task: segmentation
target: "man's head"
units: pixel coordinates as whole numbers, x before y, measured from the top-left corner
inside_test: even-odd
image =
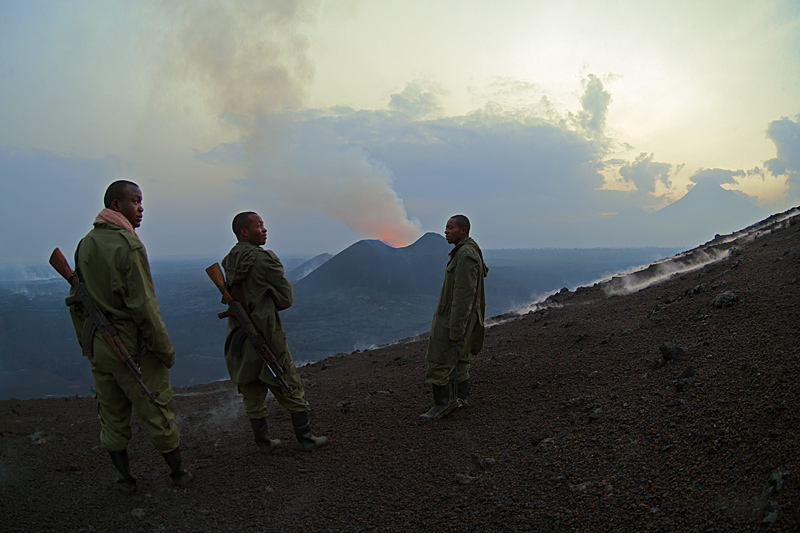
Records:
[[[232,227],[234,233],[240,242],[246,242],[258,246],[265,244],[267,237],[267,229],[264,227],[262,218],[255,212],[244,212],[236,215],[233,220]]]
[[[448,219],[444,232],[448,243],[456,245],[469,236],[470,226],[469,219],[463,215],[454,215]]]
[[[118,180],[109,185],[105,193],[104,200],[104,206],[120,213],[128,219],[134,228],[139,227],[143,216],[142,197],[141,191],[137,184],[126,180]]]

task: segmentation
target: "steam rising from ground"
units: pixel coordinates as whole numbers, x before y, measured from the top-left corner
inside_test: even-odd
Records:
[[[791,219],[800,215],[800,208],[793,208],[785,212],[774,215],[761,222],[729,235],[717,235],[712,241],[676,256],[658,261],[630,272],[617,275],[609,279],[599,281],[593,285],[601,288],[606,296],[624,295],[634,293],[665,280],[673,276],[700,269],[709,264],[729,258],[738,254],[736,244],[750,242],[773,231],[781,229],[792,223]],[[499,324],[518,316],[545,309],[564,306],[558,297],[570,291],[565,288],[558,293],[542,298],[538,298],[511,314],[500,315],[486,320],[486,326]]]
[[[623,295],[634,293],[665,280],[675,275],[684,273],[699,269],[707,265],[728,257],[730,250],[706,252],[701,250],[696,250],[695,252],[681,255],[654,263],[643,269],[619,277],[615,277],[603,285],[604,290],[608,296]]]
[[[641,290],[675,275],[699,269],[707,265],[727,258],[737,253],[736,243],[748,243],[775,230],[782,229],[789,223],[789,219],[800,214],[800,208],[794,208],[785,212],[774,215],[761,222],[729,235],[717,235],[715,239],[694,249],[664,260],[656,262],[643,269],[624,275],[616,277],[602,284],[607,295],[628,294]]]
[[[175,397],[183,397],[205,395],[214,395],[218,396],[213,409],[205,412],[192,412],[188,417],[192,419],[185,422],[194,426],[201,425],[208,425],[218,429],[228,429],[235,425],[241,424],[240,419],[244,413],[241,398],[234,389],[220,387],[219,389],[203,392],[185,392],[175,393]],[[176,422],[179,426],[187,417],[183,416],[183,411],[179,410],[176,413]],[[199,422],[196,418],[200,418]]]

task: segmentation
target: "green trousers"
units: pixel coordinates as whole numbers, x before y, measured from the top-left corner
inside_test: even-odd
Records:
[[[427,360],[428,365],[424,382],[440,386],[445,386],[454,381],[455,377],[455,370],[454,366],[455,358],[455,351],[454,349],[452,360],[447,362],[438,362]],[[462,382],[469,379],[470,361],[470,354],[467,352],[463,354],[459,353],[458,366],[458,381]]]
[[[264,404],[268,391],[272,392],[278,403],[290,413],[305,412],[310,411],[310,407],[304,396],[304,387],[298,372],[292,360],[288,358],[283,365],[284,371],[283,376],[286,382],[295,389],[290,393],[275,379],[270,376],[265,377],[263,372],[258,381],[246,384],[239,384],[236,389],[243,397],[243,404],[246,416],[252,419],[260,419],[267,416],[267,410]]]
[[[95,389],[98,400],[98,414],[101,426],[100,438],[101,444],[107,451],[120,451],[125,450],[132,434],[130,423],[132,408],[135,409],[147,433],[152,446],[160,453],[169,453],[180,446],[180,432],[174,422],[173,392],[169,380],[169,371],[160,360],[148,352],[142,354],[140,364],[142,374],[141,379],[151,393],[158,393],[155,404],[151,403],[129,369],[121,363],[105,342],[95,337],[94,354],[90,359]]]

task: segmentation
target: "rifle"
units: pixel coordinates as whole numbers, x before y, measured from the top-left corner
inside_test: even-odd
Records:
[[[226,287],[224,275],[218,262],[206,268],[206,272],[222,294],[224,302],[228,304],[228,310],[218,313],[220,319],[232,317],[246,335],[262,358],[271,375],[290,393],[294,390],[286,381],[283,376],[283,370],[278,363],[276,358],[268,346],[264,337],[257,329],[241,303],[233,299]]]
[[[57,272],[69,282],[75,290],[74,294],[65,299],[66,306],[82,303],[86,317],[99,331],[106,342],[114,351],[120,361],[129,369],[151,403],[155,403],[155,399],[161,393],[157,392],[151,393],[141,379],[141,370],[133,359],[119,336],[118,332],[91,298],[83,282],[79,280],[77,273],[72,270],[62,252],[57,247],[51,255],[49,262]],[[91,342],[92,337],[84,335],[84,342]]]

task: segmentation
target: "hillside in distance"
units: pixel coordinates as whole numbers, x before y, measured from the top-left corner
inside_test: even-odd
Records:
[[[303,262],[298,266],[294,267],[287,264],[285,260],[282,261],[287,279],[293,284],[306,276],[318,268],[332,257],[332,255],[327,253],[323,253]]]
[[[364,240],[357,242],[327,261],[294,285],[295,304],[280,314],[296,361],[313,361],[340,352],[345,353],[425,333],[429,329],[452,246],[440,234],[428,233],[406,248],[393,248],[377,240]],[[484,250],[484,257],[490,271],[486,281],[487,317],[530,305],[534,301],[560,289],[594,281],[632,267],[642,266],[676,253],[676,249],[655,248],[597,249]]]
[[[391,342],[428,331],[451,247],[441,235],[428,233],[406,248],[394,249],[378,241],[360,241],[333,257],[318,256],[309,260],[293,257],[287,259],[287,276],[300,279],[294,285],[295,301],[293,307],[281,314],[295,361],[302,364],[333,355]],[[60,277],[37,279],[29,281],[0,281],[0,398],[25,398],[91,394],[92,380],[87,360],[81,356],[64,302],[68,285]],[[222,353],[226,325],[216,314],[224,309],[218,291],[204,271],[213,259],[152,260],[152,270],[161,313],[176,351],[176,364],[171,370],[171,382],[177,387],[216,381],[228,377]],[[486,281],[488,316],[524,306],[562,288],[576,286],[671,255],[678,250],[658,248],[633,248],[629,249],[525,250],[484,250],[491,272]]]
[[[798,434],[800,422],[800,339],[796,333],[800,307],[800,209],[795,209],[631,273],[550,296],[523,314],[508,313],[488,330],[484,350],[472,359],[470,404],[440,421],[420,423],[417,417],[431,406],[431,393],[425,382],[425,338],[327,358],[301,368],[316,433],[329,436],[330,446],[311,454],[303,453],[293,438],[289,416],[274,400],[266,401],[272,437],[284,441],[269,457],[258,454],[235,387],[226,381],[176,390],[175,402],[184,458],[196,477],[189,489],[173,490],[164,464],[136,422],[129,450],[139,492],[126,499],[115,493],[109,459],[97,444],[98,424],[94,400],[87,398],[0,401],[0,506],[5,530],[168,531],[443,531],[457,527],[460,531],[795,532],[800,524],[800,462]]]
[[[639,210],[628,210],[607,218],[600,223],[586,228],[585,236],[622,246],[642,246],[657,242],[666,245],[678,245],[688,248],[705,241],[714,234],[730,234],[765,218],[768,213],[735,191],[723,189],[713,178],[699,180],[683,197],[661,209],[650,213]]]

